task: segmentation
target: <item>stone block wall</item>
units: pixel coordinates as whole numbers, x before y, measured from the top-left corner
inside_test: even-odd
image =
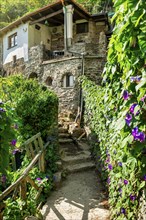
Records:
[[[71,113],[74,119],[77,113],[78,106],[79,104],[79,92],[80,88],[78,82],[78,78],[81,74],[81,59],[78,57],[72,57],[70,58],[65,58],[60,60],[48,61],[44,62],[43,67],[44,67],[44,71],[41,78],[41,82],[47,86],[55,92],[59,98],[59,112],[62,116]],[[71,73],[74,77],[74,85],[71,87],[64,87],[63,84],[63,78],[65,74],[70,73]],[[50,79],[49,84],[48,86],[48,79]]]

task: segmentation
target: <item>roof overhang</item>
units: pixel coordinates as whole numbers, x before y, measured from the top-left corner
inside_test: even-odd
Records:
[[[91,15],[79,4],[74,0],[63,0],[65,1],[58,0],[57,2],[50,4],[46,6],[35,11],[25,15],[19,19],[13,22],[9,25],[0,30],[0,36],[4,35],[7,32],[13,29],[14,28],[19,26],[19,25],[27,22],[30,21],[30,24],[40,23],[43,24],[49,24],[49,26],[56,26],[60,25],[64,23],[63,4],[62,2],[64,2],[64,6],[71,4],[72,4],[74,8],[73,19],[74,23],[77,20],[83,19],[90,20],[88,19],[98,20],[105,19],[105,17],[102,13],[102,15]]]

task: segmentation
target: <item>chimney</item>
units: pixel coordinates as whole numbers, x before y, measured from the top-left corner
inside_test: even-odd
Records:
[[[72,42],[73,34],[73,12],[74,8],[73,10],[73,5],[67,5],[66,7],[65,5],[63,12],[64,10],[64,30],[65,44],[66,46],[65,47],[66,49],[71,46]]]

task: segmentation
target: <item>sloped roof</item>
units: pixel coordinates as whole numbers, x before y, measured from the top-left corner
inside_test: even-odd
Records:
[[[61,0],[57,0],[56,2],[43,7],[35,11],[25,15],[12,23],[5,27],[0,30],[0,35],[3,35],[8,31],[19,25],[28,21],[33,24],[36,21],[38,21],[38,23],[45,23],[45,21],[48,21],[49,25],[52,26],[56,26],[64,23],[63,7],[62,2]],[[64,4],[67,5],[71,4],[74,6],[74,10],[73,19],[74,21],[82,19],[86,19],[88,20],[91,18],[95,18],[90,14],[79,4],[74,0],[64,0]],[[99,18],[101,19],[101,16],[104,20],[105,16],[105,13],[102,17],[100,14]],[[96,20],[98,16],[99,15],[96,15]]]

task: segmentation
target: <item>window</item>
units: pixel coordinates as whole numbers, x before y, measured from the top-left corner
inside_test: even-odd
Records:
[[[82,23],[76,24],[76,32],[77,34],[82,33],[87,33],[88,31],[88,23],[86,22],[87,23]]]
[[[17,33],[14,34],[8,37],[8,48],[13,48],[11,47],[17,46]]]
[[[63,87],[73,87],[74,85],[74,76],[70,73],[68,73],[64,75],[63,80]]]

